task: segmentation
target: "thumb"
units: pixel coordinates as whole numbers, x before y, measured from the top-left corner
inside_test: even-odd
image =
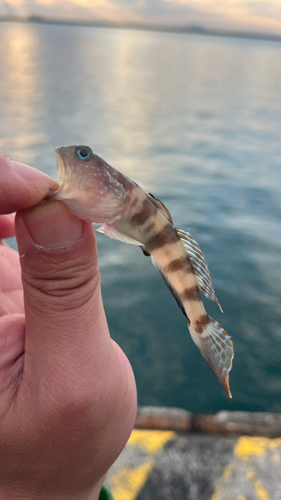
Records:
[[[102,303],[97,248],[92,224],[84,222],[71,214],[66,205],[59,201],[49,201],[28,210],[19,212],[16,219],[16,233],[21,260],[26,320],[25,348],[23,373],[17,393],[17,420],[30,436],[32,471],[35,466],[36,483],[49,489],[49,479],[54,477],[50,491],[54,491],[54,484],[67,486],[67,491],[84,491],[94,484],[99,484],[108,469],[124,447],[133,427],[136,413],[136,392],[133,374],[126,356],[110,338]],[[43,480],[39,478],[42,470]]]
[[[29,210],[18,213],[16,221],[16,233],[21,260],[26,318],[25,360],[24,367],[25,381],[32,381],[32,390],[34,395],[34,379],[41,397],[43,388],[47,388],[57,400],[75,402],[93,397],[93,389],[97,395],[111,387],[114,393],[122,392],[127,384],[123,379],[130,378],[127,358],[114,348],[109,333],[102,303],[98,265],[98,257],[94,231],[92,224],[84,222],[71,214],[66,205],[58,201],[49,201]],[[134,389],[132,380],[129,385]]]

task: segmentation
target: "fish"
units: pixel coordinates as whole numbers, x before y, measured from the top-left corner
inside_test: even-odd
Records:
[[[139,246],[145,256],[149,256],[172,294],[185,318],[192,339],[217,379],[230,398],[232,397],[229,386],[229,375],[234,354],[233,344],[230,337],[219,323],[208,315],[203,304],[200,292],[217,305],[222,310],[215,293],[207,263],[199,245],[191,234],[174,226],[172,217],[168,209],[157,197],[143,189],[135,182],[114,168],[93,152],[91,148],[85,145],[59,146],[55,151],[57,161],[59,190],[49,195],[49,198],[63,201],[74,215],[88,222],[104,224],[96,230],[109,237],[130,244]]]

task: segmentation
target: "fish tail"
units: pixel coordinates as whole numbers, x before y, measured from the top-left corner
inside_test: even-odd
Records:
[[[232,361],[234,354],[233,345],[230,338],[219,323],[206,314],[196,321],[192,321],[189,328],[192,339],[200,351],[203,357],[216,377],[221,386],[224,388],[230,398],[232,398],[229,387],[229,373],[232,367]]]

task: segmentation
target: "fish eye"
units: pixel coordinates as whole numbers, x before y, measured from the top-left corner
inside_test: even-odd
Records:
[[[85,146],[79,146],[75,149],[75,153],[78,159],[84,161],[88,161],[93,157],[93,153],[91,149],[89,147]]]

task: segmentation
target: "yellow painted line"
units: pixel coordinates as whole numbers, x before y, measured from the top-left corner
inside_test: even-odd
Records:
[[[220,500],[221,498],[221,494],[219,489],[217,488],[216,488],[212,495],[211,500]]]
[[[234,451],[234,456],[239,458],[246,462],[247,462],[254,456],[265,456],[270,451],[274,452],[277,448],[281,447],[281,438],[272,439],[263,437],[253,437],[243,436],[239,438]],[[276,455],[274,455],[276,461],[277,459]]]
[[[259,499],[262,500],[270,500],[270,497],[268,493],[262,484],[261,482],[262,481],[256,480],[253,485]]]
[[[211,498],[211,500],[220,500],[221,497],[220,492],[217,488],[216,488]]]
[[[276,466],[280,464],[280,460],[281,438],[272,439],[263,437],[258,437],[242,436],[237,441],[234,451],[234,458],[240,460],[246,464],[250,464],[252,457],[258,457],[270,460],[272,464]],[[227,484],[223,481],[231,478],[236,463],[233,463],[226,466],[210,500],[220,500],[221,498],[225,498],[225,488],[227,488]],[[257,478],[253,468],[247,470],[247,477],[255,493],[258,500],[270,500],[270,495],[263,485],[261,480]],[[247,500],[244,494],[239,494],[236,500]]]
[[[145,483],[154,466],[154,456],[159,450],[163,448],[166,443],[175,437],[175,432],[169,431],[160,431],[134,430],[127,444],[128,447],[135,447],[140,449],[147,454],[144,463],[137,467],[125,468],[118,471],[110,480],[110,485],[113,496],[115,500],[135,500]]]
[[[153,461],[149,461],[136,468],[132,469],[125,468],[121,470],[112,478],[111,483],[112,484],[111,488],[112,494],[115,500],[134,500],[139,492],[142,488],[146,481],[153,467]]]
[[[222,478],[225,479],[227,479],[231,477],[233,473],[234,464],[233,466],[233,464],[228,464],[225,468],[222,474]]]
[[[170,440],[175,437],[175,432],[171,431],[136,430],[135,430],[132,433],[130,438],[127,444],[129,446],[135,446],[149,453],[155,453],[165,445]]]
[[[233,470],[233,464],[228,464],[224,469],[222,474],[221,479],[228,479],[232,476]],[[221,496],[221,490],[222,492],[220,485],[217,485],[212,495],[211,500],[220,500]]]
[[[253,488],[255,491],[259,500],[270,500],[270,497],[268,493],[262,484],[260,480],[256,479],[256,475],[254,470],[253,469],[249,469],[247,472],[247,478],[251,481]]]

